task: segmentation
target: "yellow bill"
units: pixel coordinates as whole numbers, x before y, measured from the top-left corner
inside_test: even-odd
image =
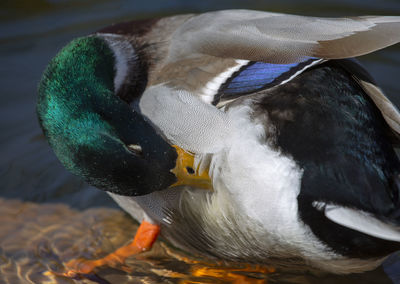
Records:
[[[179,146],[173,145],[177,152],[178,156],[176,163],[176,167],[170,171],[174,173],[177,178],[177,182],[171,185],[170,187],[183,186],[190,186],[198,188],[207,189],[212,189],[212,185],[211,180],[208,174],[208,169],[204,170],[200,175],[194,167],[194,156],[181,148]]]

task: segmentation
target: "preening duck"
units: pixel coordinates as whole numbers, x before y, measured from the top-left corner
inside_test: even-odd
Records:
[[[107,264],[110,258],[124,260],[129,254],[150,248],[159,231],[174,244],[184,249],[227,260],[251,262],[314,267],[333,273],[352,273],[376,268],[390,253],[400,250],[400,164],[394,149],[399,142],[400,113],[379,88],[365,69],[353,58],[397,43],[400,39],[400,17],[376,16],[341,18],[317,18],[244,10],[227,10],[196,15],[192,14],[123,23],[104,28],[95,34],[73,40],[49,64],[40,83],[37,110],[41,125],[50,145],[66,168],[91,184],[109,193],[121,207],[142,223],[133,243],[101,260],[82,262],[68,273],[89,273],[96,265]]]

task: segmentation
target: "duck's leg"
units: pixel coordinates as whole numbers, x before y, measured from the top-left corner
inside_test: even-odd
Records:
[[[133,241],[129,244],[120,248],[104,257],[96,260],[74,259],[70,261],[66,264],[67,271],[62,275],[69,277],[74,277],[80,274],[90,274],[97,267],[106,265],[111,266],[115,266],[119,264],[124,264],[126,259],[131,256],[141,253],[150,249],[157,238],[159,234],[160,230],[160,226],[152,224],[146,221],[142,221],[137,231]]]

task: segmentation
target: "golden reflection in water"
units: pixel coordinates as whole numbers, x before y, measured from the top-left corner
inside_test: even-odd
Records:
[[[115,268],[103,267],[97,270],[95,275],[77,280],[46,274],[49,270],[62,272],[63,264],[71,259],[82,257],[92,259],[104,256],[132,239],[137,228],[137,224],[129,217],[119,210],[107,208],[94,208],[83,211],[74,210],[63,204],[40,204],[10,200],[0,198],[0,283],[16,284],[21,283],[151,283],[241,283],[255,284],[265,283],[269,272],[266,268],[243,265],[236,265],[228,267],[216,262],[203,262],[199,259],[188,256],[168,246],[162,241],[157,241],[152,250],[127,260],[126,267]]]

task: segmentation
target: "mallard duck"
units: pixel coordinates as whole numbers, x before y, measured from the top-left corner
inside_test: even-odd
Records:
[[[364,68],[353,58],[400,42],[400,17],[376,16],[341,18],[318,18],[244,10],[226,10],[199,14],[184,15],[115,24],[91,35],[72,40],[49,64],[40,83],[37,110],[41,126],[54,152],[67,169],[86,180],[90,184],[108,192],[119,205],[137,220],[143,222],[133,244],[97,262],[100,266],[112,259],[124,260],[128,255],[150,248],[159,231],[176,246],[208,256],[235,261],[298,265],[312,267],[335,273],[353,273],[375,268],[391,253],[400,249],[400,163],[393,147],[399,142],[400,113],[379,88]],[[76,273],[92,271],[94,265],[89,261],[76,269]]]

